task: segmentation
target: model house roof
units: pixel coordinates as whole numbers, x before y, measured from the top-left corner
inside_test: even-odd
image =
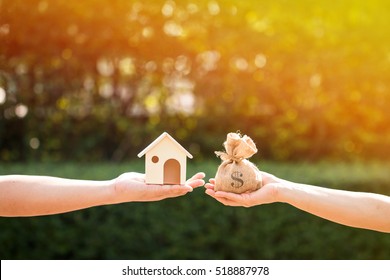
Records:
[[[164,139],[167,138],[175,144],[178,148],[180,150],[188,157],[192,159],[194,157],[185,149],[171,136],[166,132],[164,132],[142,151],[138,154],[138,157],[141,157],[149,151]]]

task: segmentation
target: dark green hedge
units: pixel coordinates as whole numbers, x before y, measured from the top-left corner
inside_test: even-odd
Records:
[[[390,235],[367,230],[351,228],[329,222],[296,209],[288,205],[278,204],[260,206],[247,209],[225,207],[204,194],[204,190],[201,188],[184,197],[152,203],[132,203],[94,208],[60,215],[28,218],[0,218],[0,259],[390,259]],[[103,164],[84,167],[73,163],[54,166],[36,165],[26,169],[28,173],[43,174],[42,170],[50,169],[51,175],[97,179],[110,178],[130,167],[126,165],[114,166]],[[264,168],[294,180],[308,173],[307,180],[323,169],[324,173],[331,173],[332,165],[302,166],[283,164],[266,164]],[[386,183],[380,172],[375,173],[379,165],[375,167],[371,166],[366,177],[367,181],[356,182],[352,180],[361,166],[350,170],[351,182],[350,188],[358,190],[367,189],[367,182],[376,178],[383,179],[382,192],[386,193],[390,186],[390,180]],[[208,178],[213,176],[216,167],[214,162],[190,165],[190,172],[201,170],[208,172]],[[337,173],[348,165],[333,165],[335,176],[327,181],[332,186],[342,175]],[[23,165],[0,168],[0,174],[13,172],[21,173]]]

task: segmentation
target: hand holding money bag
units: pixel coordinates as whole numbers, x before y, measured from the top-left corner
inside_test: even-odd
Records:
[[[260,188],[262,184],[262,180],[260,172],[256,166],[247,159],[258,152],[256,146],[252,139],[246,135],[242,136],[237,133],[228,133],[227,139],[224,143],[225,152],[215,152],[223,161],[218,168],[215,179],[216,181],[214,189],[216,191],[223,191],[237,193],[241,193],[254,191]]]

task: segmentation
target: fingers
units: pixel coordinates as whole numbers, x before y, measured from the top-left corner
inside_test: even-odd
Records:
[[[215,195],[216,197],[238,202],[242,201],[242,195],[234,193],[219,191],[215,193]]]
[[[209,195],[215,199],[219,202],[226,206],[242,206],[242,204],[238,203],[235,201],[233,201],[221,196],[218,196],[217,192],[216,192],[211,189],[208,189],[204,192]]]
[[[187,184],[183,185],[163,185],[164,192],[168,193],[177,194],[184,194],[188,192],[192,192],[193,191],[193,187]]]
[[[186,181],[188,182],[193,180],[202,179],[205,177],[205,173],[201,172],[198,172],[189,179]]]
[[[206,183],[205,182],[202,178],[204,178],[205,174],[201,172],[196,174],[191,178],[183,185],[155,185],[155,186],[159,192],[159,197],[160,199],[177,197],[182,196],[188,193],[193,191],[194,188],[202,186]]]
[[[209,179],[209,183],[206,183],[205,186],[206,189],[210,189],[214,190],[215,183],[215,179],[214,178],[210,178],[212,179]]]
[[[161,199],[168,198],[172,198],[182,196],[188,193],[193,191],[193,189],[191,186],[187,185],[162,185],[164,186],[160,186],[161,190],[161,195],[160,193]]]
[[[195,179],[197,180],[188,181],[186,182],[186,186],[190,186],[192,188],[196,188],[204,185],[205,183],[206,182],[202,179]]]
[[[189,179],[187,180],[185,185],[187,186],[191,186],[189,187],[194,188],[202,186],[206,183],[205,182],[203,179],[205,177],[205,173],[201,172],[198,172]]]
[[[244,206],[236,202],[221,198],[217,198],[215,199],[224,205],[227,206],[233,206],[235,207]]]
[[[214,185],[209,183],[206,183],[205,186],[206,189],[209,189],[214,190]]]

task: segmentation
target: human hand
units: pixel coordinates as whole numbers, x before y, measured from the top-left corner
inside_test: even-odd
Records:
[[[158,201],[163,199],[181,196],[186,194],[196,188],[205,184],[204,178],[205,174],[202,172],[197,173],[192,177],[186,181],[185,185],[153,185],[145,183],[145,174],[133,172],[121,174],[118,178],[113,180],[113,184],[114,199],[115,203],[128,202],[132,201],[134,202]]]
[[[272,203],[277,201],[278,185],[283,183],[284,181],[270,174],[261,171],[262,181],[262,187],[256,191],[239,194],[221,191],[214,191],[215,182],[214,178],[210,179],[208,183],[205,185],[206,189],[205,193],[212,197],[218,201],[226,206],[236,206],[251,207],[257,205]]]

